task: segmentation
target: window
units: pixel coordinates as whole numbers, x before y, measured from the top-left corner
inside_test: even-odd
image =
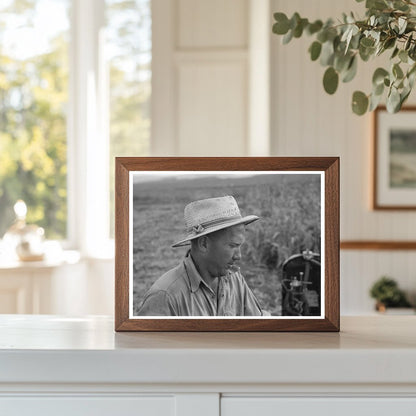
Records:
[[[113,236],[114,210],[114,157],[128,155],[143,156],[148,154],[150,137],[151,55],[151,0],[5,0],[0,7],[0,238],[13,220],[13,206],[17,199],[24,199],[28,206],[28,222],[37,224],[45,228],[47,238],[65,240],[86,254],[94,255],[102,253],[101,244]]]
[[[13,206],[17,199],[24,199],[29,207],[27,220],[45,228],[48,238],[66,238],[67,208],[66,106],[68,99],[68,75],[69,13],[70,5],[67,0],[45,0],[29,1],[5,0],[0,7],[0,185],[0,236],[2,236],[14,219]],[[49,19],[52,12],[55,19]]]
[[[109,68],[110,91],[109,89],[110,103],[110,205],[111,209],[110,222],[110,235],[114,237],[114,157],[119,156],[141,156],[149,154],[150,122],[151,68],[151,13],[150,0],[107,0],[106,15],[107,41],[107,53]]]

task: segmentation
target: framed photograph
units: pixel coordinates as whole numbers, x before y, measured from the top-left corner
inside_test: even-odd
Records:
[[[416,107],[403,108],[399,113],[393,114],[388,113],[385,107],[380,107],[374,111],[374,152],[373,209],[405,210],[416,209]]]
[[[115,331],[339,331],[339,159],[335,157],[311,158],[133,158],[116,158],[116,188]]]

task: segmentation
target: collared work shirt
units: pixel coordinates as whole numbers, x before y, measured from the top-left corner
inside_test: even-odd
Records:
[[[261,316],[262,312],[258,302],[245,280],[239,271],[228,272],[226,276],[219,277],[217,294],[207,285],[198,272],[190,254],[188,254],[180,265],[169,271],[156,281],[147,293],[137,315],[144,316]]]

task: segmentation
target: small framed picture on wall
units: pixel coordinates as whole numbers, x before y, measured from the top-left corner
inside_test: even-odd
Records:
[[[373,208],[381,210],[416,210],[416,107],[405,107],[398,113],[392,114],[388,113],[385,107],[380,107],[374,111],[374,137],[373,146],[374,162],[373,185]]]

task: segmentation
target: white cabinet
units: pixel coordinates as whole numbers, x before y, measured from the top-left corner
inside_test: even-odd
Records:
[[[284,415],[333,416],[335,415],[340,416],[363,415],[368,416],[390,416],[395,414],[402,416],[414,416],[416,413],[416,398],[348,398],[288,398],[278,397],[234,398],[224,397],[221,402],[221,416],[251,416],[255,415],[268,416]]]
[[[20,262],[5,263],[0,260],[0,314],[48,314],[69,312],[72,310],[66,306],[70,302],[68,298],[68,293],[74,285],[78,284],[80,296],[72,298],[72,303],[84,293],[86,284],[85,280],[85,264],[76,259],[73,264],[63,260],[52,262],[47,261],[31,262],[26,263]]]
[[[51,415],[68,416],[116,416],[120,415],[127,416],[175,416],[175,398],[171,396],[141,397],[104,397],[91,395],[87,397],[81,397],[73,396],[65,397],[47,396],[40,397],[28,397],[0,398],[0,404],[1,414],[9,416],[47,416]]]
[[[41,315],[0,316],[0,415],[15,416],[83,415],[94,416],[142,415],[151,416],[270,416],[280,415],[303,416],[362,416],[412,416],[416,413],[416,316],[397,316],[345,317],[341,319],[341,333],[115,333],[113,320],[106,317],[81,317],[75,318]]]

